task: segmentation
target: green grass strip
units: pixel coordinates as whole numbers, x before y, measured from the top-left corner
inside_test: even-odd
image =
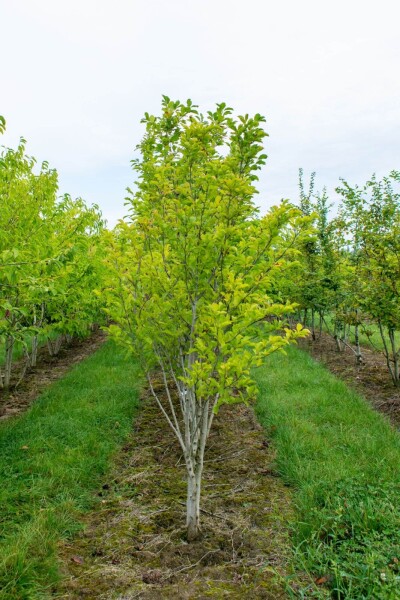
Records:
[[[62,538],[70,536],[79,529],[79,515],[94,504],[94,493],[108,468],[112,455],[123,442],[132,426],[132,418],[138,403],[138,367],[122,355],[112,342],[108,342],[93,355],[76,366],[62,379],[53,385],[36,401],[28,412],[0,426],[0,600],[38,599],[51,597],[51,587],[58,581],[57,542]]]
[[[337,379],[307,354],[295,348],[291,348],[287,358],[277,354],[256,374],[260,391],[257,409],[259,420],[273,437],[277,450],[277,468],[284,479],[295,488],[295,500],[297,507],[297,521],[293,525],[298,565],[323,581],[330,590],[327,596],[320,585],[303,591],[304,597],[328,597],[350,600],[371,599],[395,600],[400,598],[400,436],[384,417],[370,408],[366,401]]]

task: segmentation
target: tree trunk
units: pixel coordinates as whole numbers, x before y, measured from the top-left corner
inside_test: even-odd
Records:
[[[196,428],[200,434],[194,445],[190,445],[192,453],[186,460],[188,474],[187,485],[187,516],[186,521],[188,541],[193,541],[199,537],[200,531],[200,512],[201,484],[204,465],[204,459],[205,447],[212,421],[212,416],[209,418],[209,401],[206,401],[201,408]]]
[[[49,354],[52,357],[54,355],[53,348],[53,343],[51,339],[52,338],[47,338],[47,346]]]
[[[59,352],[61,348],[63,341],[64,337],[65,336],[61,335],[57,337],[54,343],[54,353],[56,356]]]
[[[311,328],[312,338],[314,342],[316,340],[315,329],[315,312],[314,307],[311,311]]]
[[[32,367],[36,367],[37,359],[38,344],[39,340],[38,338],[38,334],[35,334],[32,339],[31,354],[30,360],[30,364]]]
[[[198,538],[200,533],[200,511],[201,483],[203,471],[206,442],[213,422],[214,410],[219,398],[219,393],[212,399],[196,397],[195,387],[187,386],[176,377],[173,369],[170,371],[178,393],[179,403],[175,402],[172,396],[163,357],[158,357],[163,379],[165,393],[164,403],[155,390],[152,381],[151,374],[147,372],[147,378],[151,392],[158,405],[178,440],[182,450],[187,471],[187,487],[186,516],[187,540],[191,542]],[[186,358],[182,353],[180,357],[183,365],[183,372],[189,372],[196,354],[192,352]],[[178,408],[180,408],[181,420],[179,416]]]
[[[37,356],[39,341],[39,336],[37,332],[32,339],[31,349],[30,366],[32,367],[36,367],[37,360]],[[34,325],[39,328],[41,328],[43,324],[45,311],[45,304],[46,303],[42,302],[41,307],[41,312],[40,317],[38,322],[35,313],[34,320]]]
[[[384,353],[386,360],[388,369],[392,379],[393,383],[396,387],[400,385],[399,372],[398,356],[394,356],[395,360],[392,366],[391,354],[386,338],[383,325],[381,321],[378,321],[378,324],[380,333],[384,348]],[[394,331],[389,329],[389,337],[393,350],[394,340]],[[390,336],[392,331],[392,337]],[[395,372],[397,367],[397,373]]]
[[[393,382],[396,387],[400,387],[400,357],[399,353],[400,351],[396,349],[395,332],[393,328],[388,329],[388,330],[392,351],[393,368],[393,372],[392,376]]]
[[[64,336],[63,335],[59,335],[55,340],[52,340],[48,337],[47,344],[50,356],[56,356],[59,352],[60,351]]]
[[[201,479],[201,474],[197,468],[197,472],[188,473],[187,486],[187,514],[186,518],[187,536],[188,541],[193,541],[198,538],[200,531],[200,499],[201,487],[200,483]]]
[[[7,336],[6,340],[5,351],[4,379],[4,387],[9,387],[11,379],[12,365],[12,359],[14,343],[14,339],[13,336]]]
[[[357,322],[355,326],[355,330],[354,334],[355,336],[356,354],[356,361],[357,365],[361,365],[363,363],[363,359],[360,346],[359,335],[359,325]]]
[[[336,345],[337,351],[340,352],[342,351],[341,342],[339,334],[339,328],[336,320],[335,319],[334,332],[334,338]]]

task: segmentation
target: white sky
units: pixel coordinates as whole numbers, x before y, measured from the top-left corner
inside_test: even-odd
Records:
[[[0,0],[0,113],[7,119],[7,130],[0,143],[15,146],[21,134],[28,140],[28,153],[48,162],[60,172],[61,191],[99,204],[112,226],[124,213],[125,188],[135,180],[129,164],[143,132],[140,120],[145,111],[159,113],[162,93],[181,101],[190,98],[206,110],[223,100],[240,113],[262,112],[267,118],[266,150],[269,156],[260,183],[257,201],[263,211],[283,197],[297,198],[298,167],[317,172],[317,189],[325,185],[332,194],[340,176],[362,184],[374,171],[380,176],[400,167],[400,1],[226,0],[108,0]]]

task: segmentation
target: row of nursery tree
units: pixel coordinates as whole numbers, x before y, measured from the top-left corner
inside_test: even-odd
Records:
[[[7,355],[2,383],[9,384],[13,345],[18,341],[24,348],[27,364],[33,364],[39,336],[46,338],[85,331],[98,317],[99,308],[105,309],[111,322],[109,332],[135,356],[141,367],[155,401],[174,432],[182,451],[187,475],[187,529],[189,541],[199,535],[201,485],[206,444],[214,418],[223,404],[247,402],[257,394],[251,371],[271,354],[306,334],[301,325],[287,328],[287,316],[296,309],[293,303],[279,300],[278,291],[295,264],[298,245],[307,234],[311,219],[286,202],[260,218],[254,202],[256,173],[266,161],[262,143],[265,134],[262,115],[232,118],[232,110],[223,103],[203,116],[191,101],[183,104],[164,97],[161,117],[145,114],[146,134],[138,148],[141,157],[133,162],[137,175],[137,190],[128,197],[130,216],[112,232],[103,231],[99,211],[67,196],[58,198],[57,174],[45,164],[35,173],[35,161],[26,156],[24,140],[16,150],[4,149],[0,164],[0,334]]]
[[[311,177],[309,189],[305,190],[302,171],[300,169],[300,206],[304,214],[314,216],[314,234],[302,244],[297,276],[287,282],[285,293],[288,298],[298,303],[298,318],[310,328],[313,339],[317,336],[315,331],[324,329],[334,337],[338,352],[346,347],[351,348],[359,365],[363,362],[363,352],[360,342],[360,334],[367,337],[373,346],[375,333],[379,332],[389,372],[395,387],[400,385],[400,171],[393,171],[380,181],[374,176],[362,186],[353,186],[343,179],[336,191],[340,198],[340,203],[335,217],[329,218],[330,204],[325,190],[321,193],[314,193],[314,173]]]
[[[309,324],[314,337],[318,321],[332,325],[339,349],[348,342],[348,327],[358,330],[375,323],[381,332],[393,381],[399,385],[399,358],[395,334],[399,329],[400,216],[399,195],[393,190],[400,177],[396,172],[381,182],[372,179],[364,188],[353,188],[344,181],[339,191],[343,200],[338,216],[329,221],[327,193],[313,194],[313,182],[307,194],[301,181],[300,207],[285,201],[261,217],[254,202],[258,170],[265,164],[263,116],[236,116],[224,103],[203,115],[189,99],[186,104],[163,97],[161,114],[144,116],[145,133],[133,165],[137,175],[136,188],[127,199],[129,216],[112,231],[104,230],[98,208],[88,208],[82,200],[72,201],[69,196],[58,197],[57,174],[45,164],[35,173],[35,162],[25,154],[24,140],[16,150],[5,149],[0,164],[0,334],[7,355],[2,383],[8,383],[12,346],[18,340],[25,349],[27,363],[32,364],[39,339],[86,332],[104,310],[109,321],[108,332],[138,360],[152,395],[174,433],[182,451],[187,477],[187,529],[189,541],[199,535],[201,486],[206,444],[216,414],[224,404],[248,402],[256,396],[253,370],[275,352],[307,334],[300,321]],[[355,353],[361,361],[361,348],[356,343]]]
[[[15,374],[16,380],[21,379],[28,368],[36,365],[39,342],[47,342],[50,354],[55,354],[59,351],[62,341],[76,334],[85,334],[99,319],[100,301],[92,292],[99,282],[99,236],[103,227],[101,215],[97,207],[88,207],[82,199],[72,199],[68,194],[59,198],[57,172],[45,162],[38,167],[35,159],[26,154],[25,140],[21,139],[17,149],[3,148],[0,155],[0,352],[4,353],[0,365],[0,387],[9,387],[12,378],[15,352],[17,346],[24,357],[18,361],[18,370]],[[0,133],[5,127],[5,121],[0,119]]]

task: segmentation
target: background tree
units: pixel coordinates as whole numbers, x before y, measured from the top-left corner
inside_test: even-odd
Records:
[[[16,344],[23,348],[25,359],[22,376],[28,367],[35,366],[40,335],[52,340],[56,334],[61,341],[63,334],[84,334],[100,315],[99,299],[93,294],[94,287],[98,285],[100,262],[97,258],[100,250],[99,238],[103,223],[97,206],[88,207],[82,199],[73,200],[66,194],[62,199],[58,199],[58,174],[44,161],[37,170],[36,160],[26,154],[26,141],[21,139],[17,149],[5,148],[0,156],[0,348],[5,354],[4,367],[0,373],[0,386],[6,387],[10,385],[13,362],[13,351]]]
[[[326,314],[331,311],[337,299],[338,292],[339,266],[335,228],[329,218],[329,201],[325,187],[321,193],[314,192],[315,178],[315,173],[311,174],[307,193],[305,190],[303,170],[299,169],[299,186],[300,194],[299,205],[301,212],[312,220],[312,227],[308,236],[303,236],[297,245],[299,252],[297,259],[297,266],[290,279],[283,283],[285,290],[285,297],[298,302],[298,320],[310,328],[313,340],[316,340],[317,316],[319,319],[319,328],[320,334]]]
[[[396,343],[396,332],[400,332],[400,194],[397,190],[400,182],[400,172],[393,171],[379,182],[374,175],[363,187],[351,186],[345,181],[337,190],[342,196],[343,227],[347,236],[350,261],[353,266],[353,282],[348,293],[357,315],[357,330],[360,323],[359,314],[364,311],[366,319],[370,322],[377,324],[381,337],[388,368],[394,384],[400,387],[400,349]]]

